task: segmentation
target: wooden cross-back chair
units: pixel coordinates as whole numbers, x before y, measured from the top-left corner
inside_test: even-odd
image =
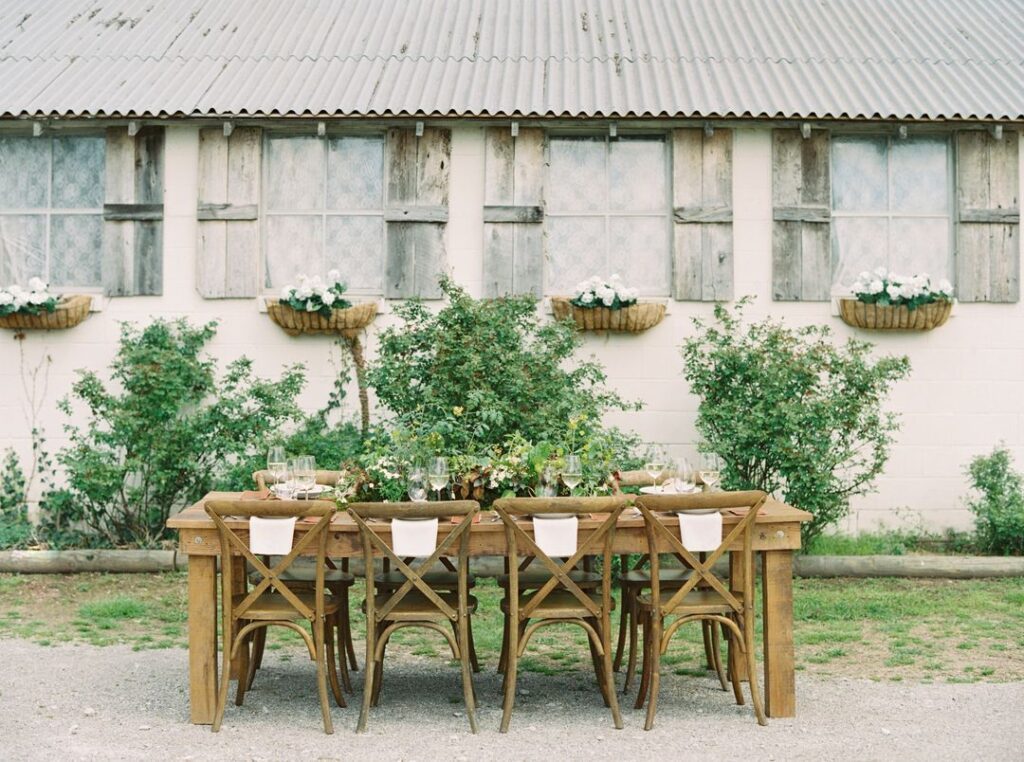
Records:
[[[606,706],[610,707],[615,727],[621,730],[622,722],[611,667],[610,615],[614,605],[611,590],[612,543],[617,522],[628,501],[625,496],[582,498],[509,498],[497,500],[492,506],[504,524],[509,558],[509,592],[502,604],[510,622],[504,658],[504,698],[500,732],[507,732],[514,704],[518,663],[534,633],[542,627],[569,623],[581,627],[587,636],[597,681]],[[540,548],[533,537],[525,532],[519,517],[545,521],[537,515],[562,513],[588,519],[594,513],[600,522],[599,526],[577,543],[576,552],[562,562],[551,557]],[[599,590],[584,587],[572,577],[582,557],[599,554],[603,560]],[[524,592],[520,585],[520,554],[533,557],[551,576],[535,589]]]
[[[628,555],[620,555],[620,572],[617,580],[622,593],[622,601],[617,642],[613,665],[614,670],[618,672],[628,648],[627,666],[623,688],[624,694],[628,692],[637,667],[639,618],[637,598],[650,586],[649,554],[643,554],[634,560]],[[701,622],[706,668],[716,672],[723,691],[727,689],[727,680],[721,657],[719,630],[714,623],[706,620]],[[641,487],[654,485],[654,481],[646,471],[624,471],[613,475],[609,480],[616,494],[621,494],[621,487]],[[672,568],[660,567],[660,582],[662,590],[679,589],[690,577],[692,573],[683,560],[677,556],[681,566]],[[705,559],[702,553],[697,559]],[[666,477],[673,476],[670,470]]]
[[[644,641],[643,673],[636,703],[638,709],[648,700],[645,729],[653,728],[660,684],[660,661],[674,635],[682,625],[692,621],[708,621],[722,625],[728,631],[730,664],[735,665],[740,657],[744,658],[755,715],[759,724],[766,724],[756,670],[754,634],[755,625],[753,553],[752,546],[757,514],[768,497],[763,491],[717,492],[692,495],[639,496],[635,502],[644,517],[651,565],[651,593],[638,598]],[[723,527],[723,537],[718,547],[703,558],[686,549],[680,538],[678,521],[675,514],[710,509],[746,509],[734,527]],[[663,595],[660,582],[659,551],[665,549],[679,556],[693,571],[682,586]],[[742,589],[731,590],[729,581],[719,578],[712,567],[726,552],[741,553]],[[729,670],[737,704],[744,704],[738,669],[734,667]],[[731,550],[738,541],[741,545],[741,550]]]
[[[328,679],[336,702],[342,707],[346,706],[338,680],[333,651],[333,629],[329,622],[337,615],[338,602],[324,593],[324,563],[329,525],[336,511],[334,504],[326,501],[215,500],[207,503],[205,509],[217,527],[220,544],[222,574],[223,658],[213,729],[219,732],[225,710],[232,660],[241,653],[243,666],[248,659],[248,649],[255,632],[265,632],[269,626],[283,626],[300,634],[316,664],[319,695],[325,732],[333,733],[327,694]],[[289,553],[271,567],[250,550],[248,542],[224,520],[229,517],[248,518],[317,518],[316,522],[302,532]],[[312,591],[297,588],[284,577],[301,553],[315,552],[316,572]],[[249,592],[235,593],[233,554],[240,556],[254,568],[260,579]],[[248,675],[244,667],[238,678],[236,704],[241,706],[248,684]],[[312,635],[297,623],[303,620],[310,621]]]
[[[378,590],[374,574],[367,573],[366,616],[366,665],[363,700],[357,731],[362,732],[366,728],[370,706],[377,706],[381,689],[384,657],[388,640],[399,629],[414,627],[432,629],[444,636],[456,660],[460,662],[465,706],[472,732],[477,733],[476,708],[470,659],[469,620],[477,605],[477,600],[468,594],[469,532],[479,509],[477,501],[460,500],[434,503],[351,503],[347,507],[360,532],[366,570],[372,570],[375,555],[390,562],[405,579],[401,585]],[[411,562],[397,555],[390,544],[381,537],[380,529],[390,534],[390,527],[373,526],[375,520],[438,518],[441,530],[441,522],[457,516],[459,521],[439,534],[434,552],[428,558]],[[455,593],[433,589],[426,579],[426,572],[436,565],[441,557],[457,556],[456,572],[458,579]]]
[[[325,586],[339,604],[334,623],[338,648],[338,669],[343,685],[348,693],[353,693],[349,670],[358,671],[358,665],[350,623],[349,591],[354,583],[354,577],[349,570],[349,561],[346,557],[337,562],[328,557],[324,562],[327,568],[325,575]],[[265,646],[266,631],[262,630],[254,636],[253,653],[248,672],[248,688],[251,689],[257,670],[261,667]],[[298,565],[289,570],[285,576],[297,588],[312,587],[315,573],[312,567],[305,565]],[[334,487],[341,475],[341,471],[317,470],[316,484]],[[267,490],[267,481],[273,478],[269,470],[258,470],[251,475],[260,492]],[[250,581],[259,582],[252,572]]]

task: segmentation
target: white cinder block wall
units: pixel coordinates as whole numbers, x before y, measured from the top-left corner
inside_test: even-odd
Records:
[[[880,353],[907,353],[914,367],[910,378],[893,389],[890,406],[901,413],[903,424],[888,465],[873,494],[856,499],[846,530],[922,521],[929,527],[969,526],[964,469],[970,458],[1004,441],[1024,464],[1024,305],[959,304],[947,326],[919,335],[876,333],[857,335],[875,342]],[[27,463],[32,424],[44,429],[51,453],[62,445],[65,417],[55,409],[57,400],[68,392],[77,368],[106,369],[116,350],[120,322],[185,317],[194,322],[217,320],[221,326],[209,349],[223,363],[244,353],[255,360],[258,373],[275,376],[286,363],[305,362],[309,381],[301,403],[310,410],[323,403],[343,357],[328,337],[288,337],[260,311],[258,300],[204,300],[195,291],[196,198],[198,130],[185,125],[167,129],[164,248],[164,292],[162,296],[112,299],[74,330],[29,334],[23,342],[14,342],[6,331],[0,342],[0,450],[12,446]],[[683,379],[679,344],[692,330],[692,317],[710,316],[712,305],[670,301],[666,320],[643,335],[586,336],[582,354],[595,356],[605,365],[612,384],[625,396],[645,402],[643,412],[612,415],[613,422],[634,430],[648,441],[665,443],[678,453],[693,453],[696,439],[693,423],[698,402]],[[756,295],[752,318],[772,314],[794,324],[827,323],[839,339],[855,334],[823,303],[775,303],[771,301],[771,149],[769,128],[740,128],[734,133],[734,223],[736,295]],[[454,278],[478,296],[482,289],[484,152],[482,129],[466,123],[453,129],[450,208],[447,236],[448,267]],[[376,332],[393,321],[386,306],[367,336],[368,354],[374,355]],[[349,416],[358,415],[354,387],[347,400]],[[33,392],[32,373],[38,366],[47,368],[37,374]]]

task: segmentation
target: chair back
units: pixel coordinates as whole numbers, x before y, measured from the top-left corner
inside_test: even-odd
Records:
[[[504,498],[495,501],[493,508],[504,524],[509,556],[509,598],[513,619],[528,619],[541,603],[556,589],[567,590],[595,617],[602,617],[602,612],[591,598],[571,576],[571,572],[585,556],[602,555],[602,603],[604,612],[610,611],[612,550],[615,528],[623,510],[630,502],[627,496],[602,497]],[[557,561],[540,548],[535,539],[526,533],[516,517],[521,516],[533,518],[538,515],[563,513],[582,517],[597,514],[604,517],[600,525],[581,542],[577,542],[576,552],[564,562]],[[524,606],[519,606],[519,574],[522,569],[519,564],[520,548],[524,555],[540,562],[552,575],[530,598]]]
[[[334,487],[342,473],[341,471],[333,470],[316,470],[316,484]],[[269,470],[263,469],[253,472],[252,477],[259,490],[262,491],[267,489],[267,483],[273,479],[273,474]]]
[[[376,503],[349,503],[346,508],[359,529],[363,548],[366,573],[366,622],[377,622],[385,617],[414,589],[418,591],[449,619],[455,622],[465,611],[456,610],[438,595],[422,577],[443,557],[457,555],[458,593],[459,609],[465,608],[468,588],[468,568],[469,534],[473,522],[480,509],[476,500],[457,500],[430,503],[418,502]],[[371,522],[377,520],[436,518],[440,520],[460,516],[460,521],[440,538],[432,555],[418,563],[409,563],[397,554]],[[405,581],[378,607],[376,599],[376,581],[372,570],[375,553],[394,566],[405,577]]]
[[[685,495],[642,495],[637,497],[636,504],[644,517],[648,544],[648,554],[651,566],[651,594],[654,608],[662,617],[670,614],[696,586],[717,591],[734,611],[745,613],[753,604],[753,587],[754,583],[752,546],[754,526],[758,512],[768,498],[764,491],[743,491],[739,492],[719,492]],[[727,533],[723,530],[723,538],[718,547],[705,557],[703,553],[698,557],[684,546],[678,531],[672,532],[673,522],[660,519],[656,513],[681,513],[711,509],[719,510],[732,508],[747,509],[735,526]],[[669,552],[675,555],[687,566],[694,570],[689,579],[666,601],[661,601],[659,552]],[[742,541],[741,565],[744,588],[743,601],[738,600],[731,590],[729,584],[714,573],[713,566],[738,540]]]
[[[337,509],[335,503],[328,501],[238,500],[213,500],[206,503],[205,510],[214,522],[219,534],[222,565],[223,599],[227,609],[232,600],[234,565],[231,561],[231,555],[240,555],[261,576],[260,580],[237,606],[232,607],[232,618],[242,618],[264,592],[272,588],[287,600],[299,614],[309,619],[323,617],[324,601],[323,597],[325,560],[329,525]],[[225,521],[231,516],[247,520],[252,517],[281,519],[314,517],[318,520],[307,529],[293,545],[290,553],[282,557],[272,566],[251,551],[248,541],[248,523],[245,539]],[[315,609],[310,609],[281,577],[304,552],[312,551],[316,554]]]

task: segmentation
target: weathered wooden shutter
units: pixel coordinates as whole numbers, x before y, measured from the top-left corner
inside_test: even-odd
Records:
[[[1006,131],[999,141],[985,131],[964,131],[957,134],[957,196],[958,208],[956,260],[956,294],[959,300],[966,302],[1017,302],[1019,298],[1019,141],[1017,133]]]
[[[103,282],[107,294],[113,296],[162,294],[162,251],[164,132],[163,127],[144,127],[135,136],[129,136],[126,127],[111,127],[106,130],[106,165],[105,178]]]
[[[775,129],[773,133],[773,297],[780,301],[826,301],[830,299],[832,270],[831,259],[830,138],[828,131],[814,130],[806,140],[798,129]]]
[[[412,129],[394,128],[388,131],[387,206],[383,215],[387,225],[387,239],[385,296],[391,298],[419,297],[436,298],[441,295],[437,280],[445,261],[444,231],[448,216],[449,178],[451,133],[448,129],[426,128],[421,138]]]
[[[678,129],[673,131],[673,178],[674,240],[673,295],[677,300],[724,301],[733,299],[732,160],[732,130],[716,130],[709,136],[702,129]]]
[[[485,139],[484,260],[483,267],[485,297],[530,293],[540,296],[543,290],[543,221],[544,131],[539,128],[521,128],[515,138],[508,127],[486,128]]]
[[[200,129],[199,137],[198,217],[196,289],[205,298],[231,298],[256,296],[258,292],[257,276],[260,241],[258,216],[261,179],[261,128],[235,128],[229,138],[224,136],[222,127]]]

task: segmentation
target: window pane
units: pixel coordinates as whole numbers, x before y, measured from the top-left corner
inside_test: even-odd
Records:
[[[916,138],[898,141],[892,143],[892,210],[900,212],[929,213],[945,214],[948,210],[950,191],[947,167],[948,145],[946,140],[929,138],[921,139]]]
[[[351,290],[383,291],[384,245],[383,218],[378,216],[330,216],[327,220],[325,254],[325,271],[336,267],[341,273],[342,279]]]
[[[294,284],[297,275],[301,273],[311,276],[326,274],[323,265],[322,217],[318,216],[284,216],[274,215],[267,218],[266,265],[266,285],[273,289],[279,289],[285,285]]]
[[[833,255],[835,263],[833,282],[846,286],[852,284],[857,278],[860,272],[881,267],[889,267],[887,243],[887,218],[833,218]]]
[[[610,143],[609,168],[609,192],[611,210],[665,212],[667,207],[665,148],[662,140],[621,139]]]
[[[15,284],[27,287],[28,280],[33,277],[47,278],[45,255],[45,215],[0,215],[0,287]]]
[[[53,139],[53,171],[52,208],[78,208],[101,209],[104,202],[105,160],[105,139],[99,136],[83,137],[62,137]]]
[[[0,209],[20,209],[43,208],[47,205],[47,187],[49,175],[49,158],[50,142],[44,138],[20,137],[0,137]]]
[[[833,196],[833,209],[837,211],[886,211],[888,206],[888,180],[886,158],[886,138],[851,138],[834,138],[832,147],[833,165],[832,190]]]
[[[548,217],[545,222],[545,241],[546,263],[545,290],[551,294],[569,294],[577,283],[596,274],[606,274],[605,217]]]
[[[313,137],[273,137],[268,142],[268,208],[272,210],[318,210],[323,208],[324,193],[323,149],[320,139]]]
[[[609,221],[608,268],[610,272],[604,274],[618,273],[628,286],[638,288],[643,295],[667,295],[669,291],[669,244],[667,224],[665,217],[611,217]]]
[[[603,138],[556,138],[551,141],[550,154],[550,166],[548,174],[547,207],[553,211],[604,211],[607,204],[605,168],[605,142]]]
[[[935,281],[942,278],[953,280],[952,261],[950,254],[950,223],[948,219],[916,218],[893,218],[890,225],[890,270],[909,276],[926,273]]]
[[[50,252],[50,284],[56,287],[66,286],[87,287],[103,285],[101,272],[103,223],[102,216],[98,215],[55,215],[51,217]]]
[[[383,167],[383,139],[378,137],[344,137],[328,140],[328,169],[327,208],[340,210],[355,209],[382,209]]]

